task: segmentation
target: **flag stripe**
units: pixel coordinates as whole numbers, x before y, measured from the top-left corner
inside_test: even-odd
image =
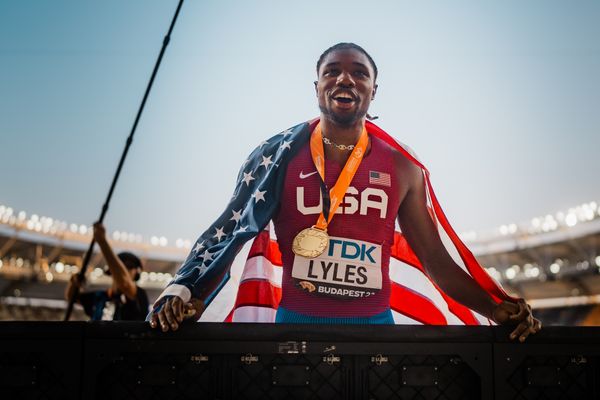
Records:
[[[282,257],[278,245],[276,241],[271,239],[270,235],[268,230],[262,230],[258,235],[254,241],[249,252],[248,258],[250,258],[261,255],[270,261],[273,265],[282,266]]]
[[[407,264],[399,262],[394,259],[390,259],[390,278],[392,283],[398,283],[423,297],[436,307],[439,312],[443,315],[448,324],[463,324],[449,309],[442,295],[427,276],[417,269]],[[392,292],[396,289],[393,285],[391,288]],[[418,307],[418,305],[409,305],[411,307]]]
[[[274,266],[268,259],[261,255],[247,259],[240,281],[242,282],[255,279],[265,279],[270,281],[275,286],[281,287],[282,272],[282,268],[278,266]]]
[[[419,294],[396,282],[392,282],[392,288],[390,300],[390,305],[393,310],[425,324],[436,325],[447,325],[447,320],[437,307],[427,298]]]
[[[402,325],[423,325],[423,323],[407,316],[398,312],[394,310],[392,310],[392,314],[395,324]]]
[[[436,291],[440,294],[447,305],[449,311],[453,313],[457,317],[465,324],[470,325],[479,325],[479,321],[474,316],[469,308],[455,301],[444,293],[426,273],[420,262],[412,250],[408,245],[403,235],[399,232],[395,232],[394,239],[394,244],[392,248],[391,255],[392,257],[409,265],[421,272],[434,286]]]
[[[248,322],[252,323],[256,322],[269,323],[275,323],[276,310],[270,307],[242,306],[234,310],[232,318],[232,322],[240,323]]]
[[[240,287],[235,304],[235,308],[244,305],[255,305],[268,306],[273,308],[277,307],[281,299],[281,288],[273,285],[267,280],[251,280],[240,283]]]

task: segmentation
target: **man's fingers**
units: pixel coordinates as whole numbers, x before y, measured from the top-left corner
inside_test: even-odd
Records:
[[[509,336],[511,340],[517,339],[521,342],[525,341],[529,335],[537,333],[541,328],[541,322],[532,316],[532,307],[523,299],[519,299],[517,303],[504,301],[500,305],[501,309],[502,309],[509,314],[507,322],[512,324],[516,324],[516,326]]]
[[[528,336],[532,333],[536,333],[531,331],[531,328],[528,328],[520,335],[519,340],[521,343],[525,341]]]
[[[175,320],[179,325],[183,320],[183,307],[184,303],[183,302],[180,298],[175,298],[171,304],[171,309]]]
[[[169,330],[169,327],[168,322],[166,318],[164,310],[166,306],[167,305],[165,305],[158,314],[158,317],[161,328],[163,332],[165,332]]]
[[[183,321],[191,316],[195,316],[200,311],[197,306],[191,303],[185,303],[179,296],[167,299],[162,306],[157,310],[153,311],[149,318],[150,327],[155,328],[160,325],[163,332],[166,332],[170,330],[177,330]]]
[[[523,324],[519,324],[511,334],[510,337],[513,341],[514,340],[520,337],[526,328],[527,327],[523,327]]]
[[[523,332],[519,338],[520,342],[524,342],[529,335],[533,335],[537,333],[541,328],[541,322],[538,320],[532,317],[528,318],[532,321],[528,324],[528,328]]]
[[[196,310],[195,309],[191,303],[185,303],[183,307],[183,315],[185,319],[188,319],[192,317],[196,314]]]
[[[506,310],[508,313],[512,314],[516,314],[518,313],[520,309],[518,304],[516,303],[511,302],[507,301],[503,301],[501,304],[502,308]]]
[[[529,325],[526,321],[524,321],[517,325],[517,326],[513,331],[510,336],[511,339],[515,339],[521,335],[522,335],[524,331],[528,329]]]
[[[518,313],[514,314],[509,317],[510,320],[517,321],[524,320],[529,312],[528,306],[523,299],[519,299],[518,304],[517,302],[518,309]]]
[[[183,321],[184,315],[184,304],[182,300],[178,298],[176,299],[179,301],[174,301],[172,306],[174,315],[177,322],[180,323]]]
[[[178,328],[178,324],[176,320],[173,312],[172,305],[173,302],[168,301],[164,308],[164,310],[165,316],[169,326],[172,330],[177,330]]]
[[[520,323],[511,334],[510,337],[513,340],[517,338],[521,342],[525,341],[529,335],[536,334],[541,328],[542,323],[538,320],[529,315],[528,318]]]
[[[524,319],[526,311],[526,308],[524,304],[520,299],[517,304],[518,308],[517,312],[509,317],[509,319],[518,321]]]
[[[156,328],[157,326],[157,321],[158,319],[155,313],[152,313],[150,319],[149,323],[150,323],[151,328]]]

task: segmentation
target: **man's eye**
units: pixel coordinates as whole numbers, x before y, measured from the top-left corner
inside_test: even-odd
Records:
[[[339,74],[339,70],[337,69],[329,69],[324,72],[324,76],[334,76]]]
[[[363,71],[355,71],[355,76],[366,77],[368,77],[369,76],[367,72]]]

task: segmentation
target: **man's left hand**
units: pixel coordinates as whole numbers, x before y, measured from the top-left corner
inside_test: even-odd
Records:
[[[517,303],[506,301],[504,301],[497,305],[493,312],[493,319],[500,325],[517,325],[516,327],[510,335],[511,340],[517,339],[521,342],[524,342],[529,335],[537,333],[541,329],[542,325],[541,321],[533,317],[531,307],[526,303],[524,299],[518,299]]]

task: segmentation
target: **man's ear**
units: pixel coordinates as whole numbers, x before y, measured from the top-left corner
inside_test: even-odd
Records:
[[[314,81],[315,91],[315,92],[318,97],[318,89],[317,84],[318,86],[318,81]]]
[[[377,90],[378,86],[379,85],[375,84],[372,92],[372,96],[371,100],[374,100]]]

